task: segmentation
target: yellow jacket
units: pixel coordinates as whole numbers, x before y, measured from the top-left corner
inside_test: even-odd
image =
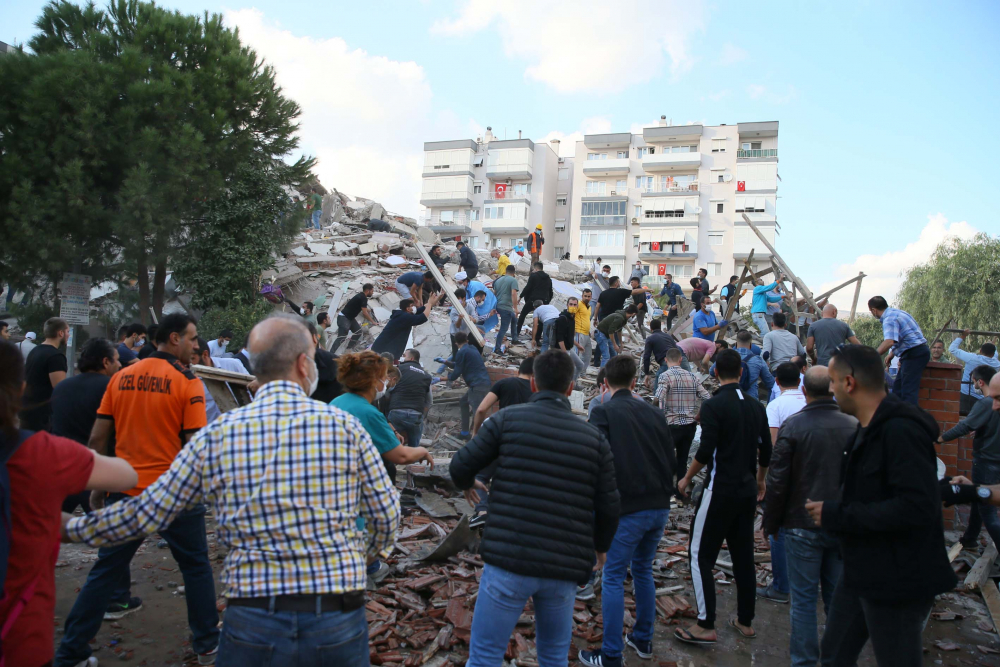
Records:
[[[505,254],[501,253],[498,259],[498,266],[497,270],[498,274],[498,277],[505,275],[506,269],[511,263],[509,257]]]

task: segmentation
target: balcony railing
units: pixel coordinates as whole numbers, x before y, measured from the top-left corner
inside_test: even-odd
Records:
[[[777,157],[778,153],[777,149],[737,149],[737,158],[762,158]]]
[[[419,219],[419,223],[424,226],[466,226],[470,225],[474,222],[479,222],[479,219],[472,219],[469,215],[460,214],[458,215],[453,215],[450,219],[446,216],[444,219],[439,215],[424,216]]]
[[[421,200],[436,200],[441,201],[467,199],[471,200],[472,194],[467,190],[458,190],[454,191],[423,192],[421,195]]]
[[[695,193],[699,192],[699,183],[695,180],[694,182],[672,183],[655,183],[650,186],[643,186],[635,189],[642,194],[671,193],[681,193],[688,192]]]
[[[626,221],[626,216],[622,215],[599,215],[595,216],[581,216],[580,221],[580,226],[624,226]]]
[[[530,202],[530,193],[511,190],[505,191],[490,191],[485,194],[485,200],[490,201],[498,201],[514,199],[528,199]]]

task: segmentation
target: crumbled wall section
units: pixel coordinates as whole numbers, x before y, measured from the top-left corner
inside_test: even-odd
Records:
[[[959,365],[932,361],[928,363],[922,378],[919,393],[919,405],[933,416],[940,426],[942,433],[956,425],[960,419],[959,409],[962,369]],[[938,456],[946,466],[948,475],[963,475],[971,479],[972,459],[972,438],[960,438],[959,440],[942,444],[937,446]],[[959,507],[958,511],[954,508],[944,508],[945,523],[951,527],[965,525],[968,515],[968,507]]]

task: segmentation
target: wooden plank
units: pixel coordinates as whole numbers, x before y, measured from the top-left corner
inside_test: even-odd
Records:
[[[255,376],[228,371],[218,368],[196,364],[190,366],[190,369],[195,376],[205,379],[212,379],[246,386],[256,380]]]
[[[421,242],[415,240],[414,244],[425,263],[425,265],[445,292],[451,304],[456,307],[457,312],[466,324],[470,331],[470,336],[485,350],[486,343],[476,324],[466,311],[465,304],[460,302],[455,296],[455,285],[442,274]]]
[[[990,613],[991,619],[994,625],[994,630],[1000,633],[1000,592],[995,584],[989,582],[983,587],[981,591],[985,603]]]
[[[962,550],[963,546],[961,542],[957,542],[948,550],[949,562],[953,562],[956,557]]]
[[[221,412],[226,413],[241,406],[230,389],[229,384],[223,381],[209,378],[201,378],[204,384],[214,399],[216,404]]]
[[[735,309],[736,303],[738,301],[740,292],[750,270],[750,262],[753,258],[754,252],[752,248],[748,257],[745,261],[743,270],[734,292],[730,296],[723,319],[727,321],[730,319]],[[728,329],[728,325],[727,327],[718,331],[716,341],[722,341]]]
[[[965,579],[964,588],[971,591],[982,589],[988,580],[998,553],[996,546],[991,540],[989,546],[983,554],[975,563]]]
[[[803,296],[807,302],[817,313],[821,310],[817,305],[808,286],[795,275],[770,243],[748,216],[744,212],[743,219],[754,232],[772,255],[772,259],[793,283],[797,285]]]
[[[841,284],[821,294],[814,297],[814,299],[818,302],[825,298],[827,298],[836,292],[853,283],[862,280],[866,275],[862,272],[857,276],[848,280]]]
[[[1000,332],[972,330],[970,329],[969,334],[972,335],[989,336],[996,337],[1000,336]],[[942,332],[959,333],[964,333],[964,329],[948,328],[944,328]]]
[[[859,278],[857,282],[852,304],[849,320],[849,323],[853,323],[855,319],[857,305],[859,298],[862,282],[864,275],[859,273]]]
[[[932,347],[940,338],[945,331],[949,331],[948,327],[951,323],[954,318],[950,317],[937,333],[933,340],[928,344],[928,347]]]

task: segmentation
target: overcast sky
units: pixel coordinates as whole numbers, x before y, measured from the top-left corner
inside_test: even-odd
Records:
[[[277,70],[281,86],[302,105],[301,135],[304,152],[319,156],[319,174],[325,186],[380,200],[394,212],[417,215],[423,141],[474,137],[489,124],[497,136],[516,136],[518,129],[537,142],[560,136],[565,153],[583,133],[636,130],[665,115],[676,124],[779,120],[779,252],[816,292],[862,270],[869,274],[862,296],[895,293],[899,272],[923,260],[946,235],[999,234],[995,136],[1000,123],[998,85],[1000,4],[993,2],[754,3],[644,2],[573,0],[481,0],[318,3],[313,0],[226,0],[166,0],[162,5],[188,12],[220,12]],[[0,41],[26,42],[43,2],[23,0],[0,6]]]

